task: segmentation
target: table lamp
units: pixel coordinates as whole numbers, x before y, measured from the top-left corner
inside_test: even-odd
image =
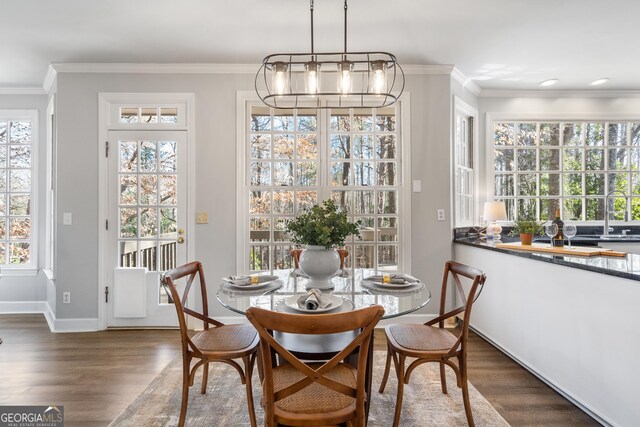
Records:
[[[507,220],[507,217],[505,203],[501,201],[484,202],[484,212],[483,216],[485,221],[487,222],[486,233],[486,239],[495,239],[499,240],[501,238],[500,234],[503,228],[495,222]]]

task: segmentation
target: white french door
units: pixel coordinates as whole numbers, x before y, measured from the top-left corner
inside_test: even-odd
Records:
[[[107,327],[157,327],[178,325],[175,308],[160,285],[160,275],[165,271],[185,263],[187,250],[187,193],[186,189],[187,139],[185,131],[110,131],[108,150],[108,248],[106,264],[108,287]]]

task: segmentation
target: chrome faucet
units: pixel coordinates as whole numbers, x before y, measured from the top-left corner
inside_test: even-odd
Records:
[[[609,227],[609,223],[610,215],[616,213],[615,209],[609,211],[609,200],[614,194],[618,194],[623,196],[625,201],[624,220],[627,223],[628,219],[629,198],[625,193],[620,190],[614,190],[609,192],[606,196],[605,201],[605,213],[604,222],[603,235],[609,235],[609,232],[613,231],[613,227]]]

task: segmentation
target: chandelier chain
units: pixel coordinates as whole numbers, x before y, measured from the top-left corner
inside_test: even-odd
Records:
[[[310,0],[310,5],[311,25],[311,53],[313,56],[314,50],[314,0]]]
[[[344,53],[346,54],[347,52],[347,17],[348,7],[347,0],[345,0],[344,3]],[[345,61],[346,59],[346,55],[345,56]]]

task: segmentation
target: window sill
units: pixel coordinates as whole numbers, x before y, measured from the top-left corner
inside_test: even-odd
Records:
[[[37,276],[39,269],[34,267],[35,268],[27,268],[29,267],[21,268],[9,268],[5,267],[0,269],[0,277],[32,277]]]

